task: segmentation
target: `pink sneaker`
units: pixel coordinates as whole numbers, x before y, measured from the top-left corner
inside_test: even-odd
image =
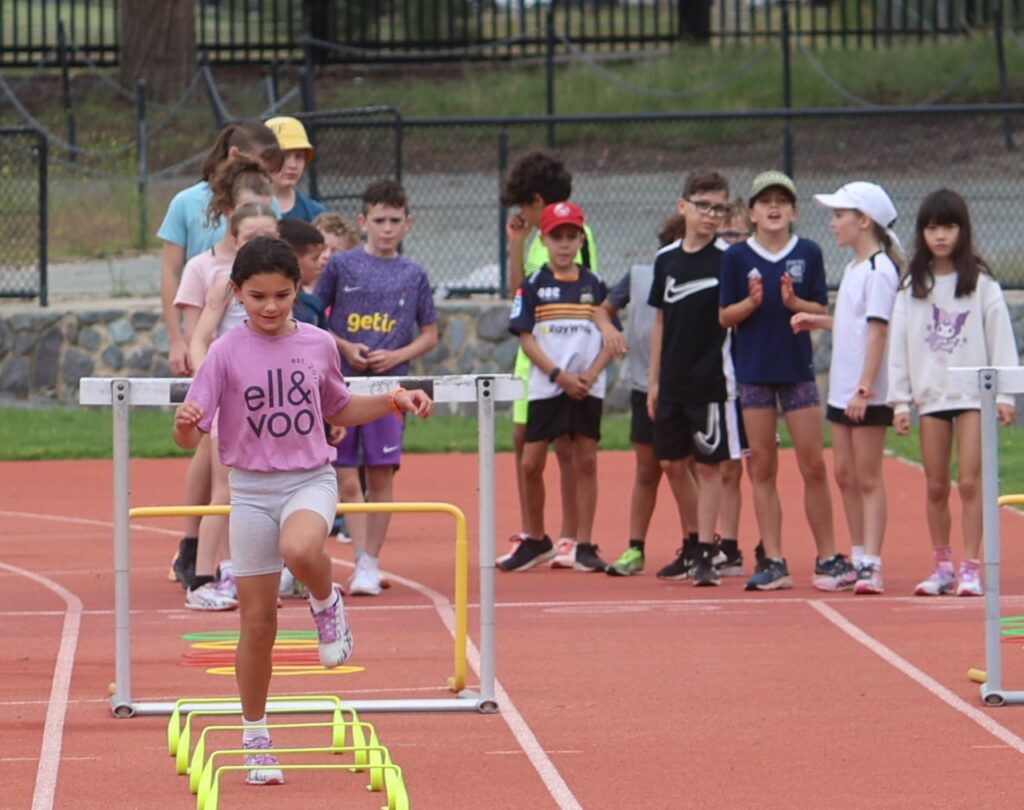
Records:
[[[344,663],[351,654],[353,646],[353,638],[345,619],[344,608],[340,592],[332,605],[318,612],[314,612],[311,604],[310,609],[317,627],[319,660],[325,668],[334,668]]]
[[[561,538],[555,545],[555,556],[550,560],[550,568],[574,569],[576,565],[576,550],[577,544],[575,540],[565,538]]]
[[[968,567],[961,565],[956,592],[956,596],[983,596],[984,592],[979,569],[975,567]]]

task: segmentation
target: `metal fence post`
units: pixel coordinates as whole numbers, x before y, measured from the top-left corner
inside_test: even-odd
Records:
[[[995,40],[1000,100],[1004,103],[1009,103],[1010,99],[1004,43],[1003,10],[1003,4],[1001,0],[996,5],[993,11],[993,35]],[[1007,151],[1013,151],[1015,147],[1013,136],[1013,126],[1010,117],[1007,113],[1003,118],[1004,141]]]
[[[546,116],[554,116],[555,112],[554,52],[555,48],[555,25],[554,18],[555,0],[550,1],[546,15],[546,50],[545,63],[546,85]],[[549,120],[547,127],[547,135],[548,147],[552,149],[556,148],[555,124]]]
[[[146,246],[148,235],[148,212],[147,197],[148,175],[148,136],[146,120],[146,85],[145,80],[139,80],[137,84],[136,100],[137,122],[137,181],[139,217],[139,228],[137,245],[140,249]]]
[[[48,307],[48,143],[43,132],[37,132],[37,139],[38,183],[39,229],[39,291],[40,307]]]
[[[781,36],[783,67],[783,105],[786,110],[792,109],[792,91],[790,25],[788,6],[788,2],[784,0],[781,5]],[[783,160],[785,173],[791,177],[793,176],[793,146],[791,126],[791,120],[788,116],[784,121],[783,128]]]
[[[508,298],[508,238],[505,226],[508,211],[499,201],[498,212],[498,241],[499,293],[502,298]],[[499,132],[498,143],[498,192],[500,201],[504,177],[508,164],[508,152],[509,138],[507,129],[503,129]]]
[[[76,142],[77,136],[70,85],[68,58],[66,42],[66,34],[63,20],[59,20],[58,25],[58,56],[61,74],[61,84],[68,143],[73,147],[77,146]],[[77,161],[77,153],[72,149],[69,154],[68,158],[72,163]]]

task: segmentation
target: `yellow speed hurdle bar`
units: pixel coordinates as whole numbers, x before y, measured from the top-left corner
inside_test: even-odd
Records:
[[[495,403],[519,400],[524,394],[524,385],[521,379],[507,375],[455,375],[432,377],[395,377],[351,378],[346,381],[353,394],[384,395],[396,386],[426,391],[436,403],[475,403],[477,419],[479,524],[479,662],[480,690],[475,696],[463,689],[459,698],[428,701],[378,701],[352,702],[364,711],[450,711],[457,710],[496,711],[495,688],[495,510],[494,437]],[[79,404],[111,407],[113,428],[113,509],[115,652],[115,688],[110,705],[115,717],[171,713],[173,704],[134,701],[131,686],[130,571],[130,408],[135,407],[169,407],[183,402],[191,381],[184,378],[160,378],[89,377],[79,380]]]
[[[452,692],[460,694],[465,692],[467,668],[468,607],[468,566],[467,522],[463,511],[453,504],[429,502],[392,502],[388,503],[337,503],[336,512],[341,514],[364,513],[438,513],[452,515],[456,526],[455,549],[455,602],[454,673],[447,681]],[[230,505],[214,506],[162,506],[136,507],[129,509],[129,519],[218,515],[225,516],[230,514]],[[417,710],[413,704],[424,704],[420,711],[440,710],[437,699],[420,700],[346,701],[346,705],[364,711]],[[175,710],[174,704],[169,704],[169,709],[165,714]],[[477,693],[468,693],[474,699]],[[393,707],[397,702],[402,708]]]
[[[1005,691],[1002,682],[1002,666],[1000,594],[1000,506],[1024,503],[1023,495],[999,496],[999,461],[997,396],[1024,394],[1024,367],[959,367],[950,369],[950,387],[972,396],[980,394],[981,412],[983,531],[985,586],[985,651],[987,682],[980,685],[981,698],[986,705],[993,707],[1024,703],[1024,691]]]

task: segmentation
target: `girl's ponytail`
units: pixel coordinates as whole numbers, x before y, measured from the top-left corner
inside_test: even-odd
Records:
[[[873,222],[874,234],[876,238],[882,246],[886,255],[894,265],[901,276],[905,265],[905,260],[902,252],[890,233],[889,229],[883,227],[876,222]]]

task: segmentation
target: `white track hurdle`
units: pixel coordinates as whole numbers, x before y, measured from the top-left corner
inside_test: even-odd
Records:
[[[1002,676],[1000,593],[1000,495],[997,405],[996,398],[998,394],[1013,395],[1024,393],[1024,367],[964,367],[950,369],[950,381],[953,386],[971,388],[980,392],[981,411],[982,485],[983,509],[983,535],[985,586],[985,652],[987,680],[980,688],[982,700],[988,707],[1024,703],[1024,691],[1008,691],[1003,689]]]
[[[495,712],[495,658],[494,607],[495,513],[494,434],[495,402],[517,400],[525,394],[522,381],[511,375],[457,375],[433,377],[350,378],[346,381],[353,394],[384,395],[397,386],[426,391],[436,403],[477,403],[477,420],[479,495],[480,691],[463,690],[455,698],[400,700],[347,700],[345,705],[360,712],[471,711]],[[130,407],[172,406],[182,402],[191,381],[177,378],[84,378],[80,381],[79,402],[83,405],[113,406],[113,495],[115,614],[115,690],[110,702],[114,716],[171,714],[176,703],[133,701],[131,689],[129,459]],[[311,703],[295,707],[299,710],[326,712],[333,704]],[[199,705],[176,706],[181,712],[210,708],[209,701]],[[238,701],[225,700],[224,707],[234,710]]]

